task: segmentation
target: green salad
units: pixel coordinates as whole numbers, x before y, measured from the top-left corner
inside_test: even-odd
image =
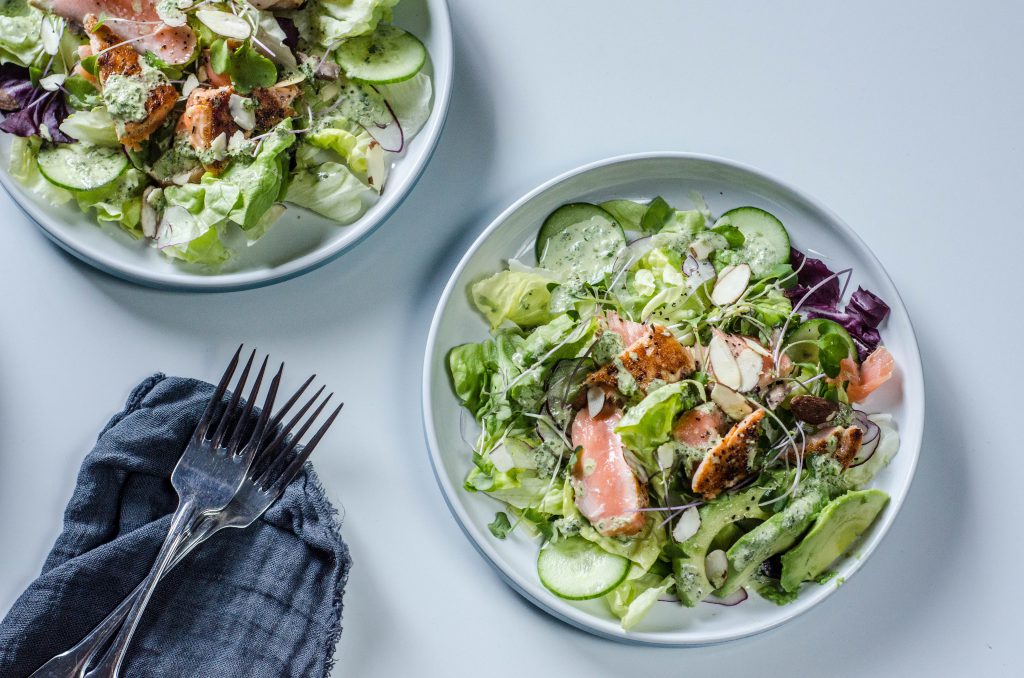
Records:
[[[258,241],[291,205],[308,209],[344,225],[358,219],[384,192],[392,164],[429,117],[432,94],[425,47],[414,35],[390,23],[394,0],[0,0],[0,130],[13,135],[9,171],[21,184],[51,204],[75,203],[98,221],[115,224],[135,238],[145,239],[169,258],[214,268],[232,257],[231,244]]]
[[[539,539],[538,578],[554,594],[572,600],[603,598],[625,628],[631,628],[660,600],[693,607],[703,602],[735,606],[752,591],[779,605],[794,601],[804,586],[824,584],[836,560],[848,553],[885,508],[889,496],[866,486],[897,452],[900,441],[889,414],[867,414],[859,404],[890,378],[895,365],[878,332],[890,309],[881,298],[861,288],[847,295],[852,270],[837,271],[793,248],[783,223],[764,208],[740,206],[714,217],[701,196],[693,194],[694,209],[678,210],[662,198],[569,204],[556,209],[540,226],[531,264],[513,258],[503,270],[470,285],[471,300],[492,329],[490,339],[452,348],[447,361],[455,394],[480,427],[464,489],[502,502],[489,531],[500,540],[517,530]]]

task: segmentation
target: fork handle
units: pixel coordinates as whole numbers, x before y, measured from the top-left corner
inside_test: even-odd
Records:
[[[192,523],[199,515],[192,500],[184,500],[179,505],[172,519],[168,532],[155,561],[149,573],[140,585],[141,591],[137,593],[125,619],[106,654],[97,666],[85,676],[88,678],[117,678],[123,660],[135,631],[155,588],[173,560],[176,552],[188,537]]]
[[[143,589],[144,582],[141,583],[130,593],[100,622],[81,640],[70,649],[52,658],[34,672],[29,678],[77,678],[82,675],[94,657],[108,642],[121,625]],[[213,517],[209,517],[199,522],[197,527],[184,540],[169,565],[165,570],[165,574],[175,567],[193,550],[222,528]]]

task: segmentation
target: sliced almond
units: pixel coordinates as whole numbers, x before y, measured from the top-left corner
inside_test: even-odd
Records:
[[[738,365],[725,338],[720,333],[716,333],[709,342],[708,355],[710,365],[717,381],[735,390],[739,388],[742,382],[742,376]]]
[[[232,13],[218,10],[198,10],[195,14],[196,18],[213,32],[221,36],[243,40],[249,38],[252,32],[252,26],[243,18]]]
[[[761,343],[754,339],[749,337],[743,337],[745,343],[753,350],[759,354],[765,357],[771,357],[771,354]]]
[[[753,410],[744,397],[734,390],[720,384],[715,384],[711,393],[711,399],[721,408],[723,412],[733,420],[738,421],[749,415]]]
[[[243,130],[250,131],[255,128],[256,123],[255,112],[255,105],[251,99],[232,93],[229,99],[229,111],[235,123]]]
[[[678,542],[684,542],[697,533],[700,527],[701,523],[698,507],[691,507],[684,510],[672,532],[674,539]]]
[[[375,140],[369,144],[367,151],[367,182],[378,194],[382,193],[388,172],[387,158],[383,149]]]
[[[761,376],[764,364],[763,357],[759,354],[751,349],[747,348],[742,350],[736,358],[736,362],[741,376],[740,384],[738,388],[741,392],[748,392],[756,387]]]
[[[606,395],[604,389],[599,386],[591,386],[587,392],[588,413],[592,419],[597,417],[604,407]]]
[[[709,552],[705,559],[705,568],[708,579],[716,589],[720,587],[725,581],[728,571],[728,559],[724,550],[719,549]]]
[[[724,306],[736,302],[746,290],[751,278],[751,270],[749,265],[744,263],[737,265],[724,267],[720,273],[710,296],[712,302],[718,306]]]

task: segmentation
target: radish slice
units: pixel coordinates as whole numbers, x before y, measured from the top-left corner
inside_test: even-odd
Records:
[[[734,592],[724,597],[719,597],[713,594],[704,599],[703,602],[717,605],[728,606],[734,606],[744,601],[749,597],[745,589],[741,587]]]
[[[364,129],[379,143],[383,150],[390,152],[399,153],[404,149],[405,141],[403,129],[389,102],[383,100],[391,117],[391,121],[383,125],[379,124],[374,124],[364,125]]]

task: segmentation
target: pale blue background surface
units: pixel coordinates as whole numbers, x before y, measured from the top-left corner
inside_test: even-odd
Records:
[[[346,627],[339,649],[339,675],[357,676],[692,675],[1018,675],[1024,668],[1015,579],[1024,555],[1019,526],[1024,515],[1018,397],[1024,351],[1018,294],[1024,238],[1019,215],[1024,173],[1023,4],[1010,1],[948,2],[771,3],[451,0],[456,36],[456,85],[447,129],[432,163],[400,212],[355,250],[310,275],[263,290],[202,297],[145,290],[92,271],[56,249],[1,194],[3,261],[0,271],[0,609],[5,610],[37,571],[54,538],[82,455],[133,384],[155,370],[212,379],[239,341],[246,340],[286,360],[293,380],[316,369],[349,403],[316,463],[332,497],[347,513],[344,533],[356,560],[346,600]],[[629,647],[585,635],[543,615],[516,595],[483,563],[450,517],[430,472],[421,430],[419,401],[422,347],[435,301],[460,255],[490,219],[518,196],[559,172],[601,157],[643,150],[686,150],[731,157],[769,172],[821,199],[864,236],[900,288],[919,334],[928,389],[927,435],[909,501],[882,546],[858,576],[819,607],[775,632],[724,646],[684,651]]]

